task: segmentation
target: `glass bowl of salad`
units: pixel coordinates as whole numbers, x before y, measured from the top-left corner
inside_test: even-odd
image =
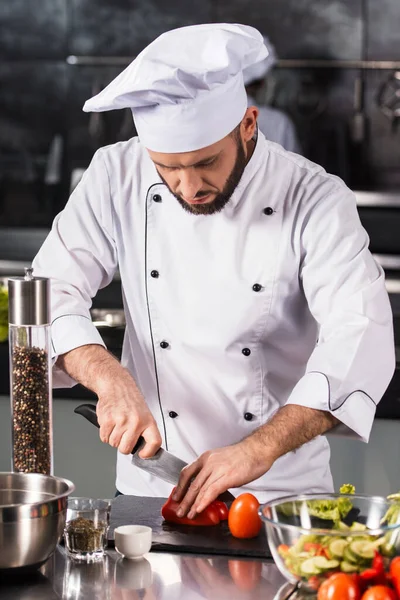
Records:
[[[349,493],[331,494],[308,494],[277,499],[261,506],[259,510],[259,514],[265,526],[270,550],[274,560],[280,571],[291,583],[298,584],[306,591],[316,591],[325,580],[336,573],[346,573],[356,580],[362,589],[371,585],[384,584],[393,558],[400,553],[400,506],[398,494],[394,499]]]

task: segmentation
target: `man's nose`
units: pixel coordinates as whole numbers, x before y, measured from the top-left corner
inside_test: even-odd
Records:
[[[185,169],[180,172],[179,194],[184,200],[189,201],[193,200],[198,192],[201,190],[202,184],[202,180],[198,173],[197,173],[195,169]]]

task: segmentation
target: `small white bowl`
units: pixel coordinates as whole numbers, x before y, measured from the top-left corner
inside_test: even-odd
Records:
[[[133,559],[141,558],[145,554],[149,552],[151,548],[152,538],[152,530],[150,527],[139,525],[127,525],[117,527],[114,532],[115,548],[120,554],[126,558]]]

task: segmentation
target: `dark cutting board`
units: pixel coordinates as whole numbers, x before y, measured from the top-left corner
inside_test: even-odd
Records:
[[[161,508],[166,500],[162,498],[144,497],[121,495],[113,500],[111,512],[109,538],[110,545],[114,543],[114,529],[121,525],[133,524],[150,526],[153,530],[152,543],[152,550],[156,551],[227,555],[261,558],[271,558],[264,527],[256,538],[245,540],[234,538],[230,533],[226,522],[210,527],[177,525],[164,522],[161,513]]]

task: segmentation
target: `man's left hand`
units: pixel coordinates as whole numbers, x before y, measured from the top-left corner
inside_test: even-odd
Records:
[[[173,499],[181,503],[177,514],[181,517],[186,515],[190,518],[201,512],[222,493],[231,488],[239,487],[253,481],[263,475],[271,468],[273,461],[266,456],[266,450],[264,444],[261,449],[259,444],[250,437],[234,445],[213,450],[204,453],[194,462],[183,469],[177,486],[173,495]]]

